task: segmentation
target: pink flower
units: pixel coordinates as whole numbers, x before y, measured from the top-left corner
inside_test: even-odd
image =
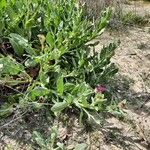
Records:
[[[102,93],[106,91],[106,89],[107,91],[106,86],[102,85],[98,86],[95,88],[95,93]]]

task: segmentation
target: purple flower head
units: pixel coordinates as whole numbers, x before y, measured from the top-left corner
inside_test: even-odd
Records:
[[[95,93],[102,93],[106,91],[107,90],[106,87],[107,86],[101,85],[97,86],[95,89]]]

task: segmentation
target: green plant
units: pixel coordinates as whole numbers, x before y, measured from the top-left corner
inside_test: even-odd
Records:
[[[42,150],[65,150],[64,144],[60,143],[55,144],[57,143],[55,143],[57,138],[57,132],[58,132],[56,127],[52,127],[51,131],[51,135],[49,135],[47,139],[44,139],[40,133],[36,131],[33,132],[33,139],[38,145]],[[58,146],[55,146],[56,145]]]
[[[146,23],[145,19],[143,18],[145,17],[140,16],[135,13],[134,14],[131,10],[130,12],[128,12],[124,14],[120,17],[121,21],[126,24],[137,25],[142,25]]]
[[[45,103],[51,105],[51,109],[57,116],[63,109],[76,109],[80,114],[80,119],[85,113],[90,120],[95,118],[89,113],[92,111],[104,111],[107,105],[105,94],[100,91],[95,93],[94,89],[99,85],[105,85],[117,73],[117,69],[113,63],[110,61],[118,44],[112,43],[107,46],[103,47],[100,54],[90,47],[95,47],[96,43],[93,45],[87,43],[103,33],[109,21],[111,14],[111,9],[107,8],[102,14],[100,19],[90,21],[84,18],[84,13],[81,8],[75,0],[57,0],[59,1],[49,0],[42,1],[38,0],[30,1],[26,0],[20,1],[15,0],[7,1],[6,0],[1,2],[1,6],[2,8],[0,12],[2,20],[3,29],[1,30],[2,38],[1,46],[7,42],[11,45],[11,53],[6,56],[4,54],[0,55],[0,69],[1,73],[0,78],[0,82],[3,86],[10,87],[15,91],[11,97],[6,95],[7,99],[9,99],[9,102],[12,106],[12,102],[19,103],[19,107],[24,107],[30,104],[38,104],[35,106],[40,106]],[[4,46],[1,47],[2,51],[8,51]],[[23,5],[23,10],[19,8]],[[17,19],[11,19],[15,17]]]
[[[35,131],[33,133],[33,138],[32,138],[40,148],[42,150],[67,150],[66,146],[63,143],[57,142],[57,136],[58,132],[57,127],[52,127],[51,129],[51,133],[50,136],[49,134],[47,138],[43,138],[43,137],[39,132]],[[82,144],[77,144],[74,148],[74,150],[86,150],[87,146],[85,143],[80,143]]]

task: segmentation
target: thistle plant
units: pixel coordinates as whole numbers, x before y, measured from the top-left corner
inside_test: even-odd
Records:
[[[56,115],[60,114],[60,112],[66,109],[76,109],[80,114],[80,118],[84,115],[88,116],[89,119],[94,118],[91,114],[92,110],[97,112],[105,110],[106,106],[107,97],[105,97],[105,86],[114,76],[117,72],[117,68],[115,66],[110,60],[114,54],[117,44],[111,42],[108,46],[104,46],[99,52],[95,52],[95,48],[96,43],[92,45],[87,43],[89,42],[102,34],[107,26],[108,23],[111,16],[111,9],[109,8],[103,11],[100,18],[92,21],[85,18],[83,9],[76,0],[35,0],[31,1],[25,0],[20,1],[16,0],[6,0],[1,1],[0,20],[2,27],[0,31],[1,41],[1,45],[7,42],[10,44],[9,53],[5,54],[3,52],[8,50],[1,46],[0,65],[0,84],[7,87],[9,86],[13,91],[11,95],[5,94],[6,103],[12,105],[15,103],[20,106],[26,106],[29,104],[34,104],[41,105],[46,103],[51,106],[51,110]],[[1,110],[1,114],[5,112],[4,106]]]

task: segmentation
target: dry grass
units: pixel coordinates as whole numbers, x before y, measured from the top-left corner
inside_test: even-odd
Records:
[[[149,19],[147,19],[149,15],[145,12],[148,10],[141,10],[143,11],[137,10],[142,8],[142,3],[136,1],[132,2],[129,0],[79,0],[79,1],[85,8],[85,13],[87,17],[87,18],[91,18],[91,19],[100,17],[101,11],[103,11],[106,7],[110,7],[113,8],[113,14],[109,24],[112,30],[113,29],[121,29],[125,27],[126,26],[139,26],[144,25],[149,23]],[[140,6],[138,9],[136,8],[139,6]]]
[[[127,0],[78,0],[82,3],[80,4],[84,4],[85,6],[86,12],[88,16],[88,17],[92,17],[96,18],[101,14],[99,13],[107,7],[111,7],[114,8],[115,12],[120,13],[122,9],[121,10],[122,4],[127,2]]]

